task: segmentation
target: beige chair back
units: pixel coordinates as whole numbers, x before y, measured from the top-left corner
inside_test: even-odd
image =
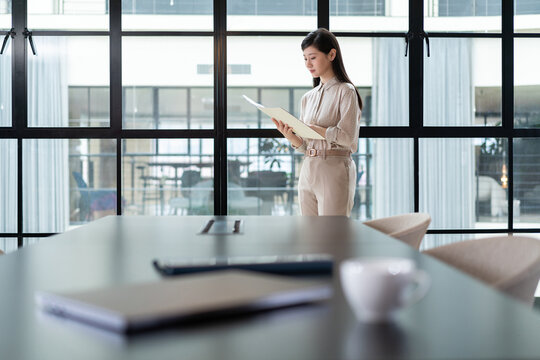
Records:
[[[375,229],[400,240],[408,244],[414,248],[419,249],[422,240],[431,221],[430,215],[425,213],[411,213],[400,215],[377,219],[364,222],[364,224]]]
[[[435,257],[448,264],[453,266],[526,303],[532,306],[534,299],[534,294],[540,278],[540,240],[532,238],[517,236],[501,236],[497,237],[463,241],[427,250],[424,253]]]

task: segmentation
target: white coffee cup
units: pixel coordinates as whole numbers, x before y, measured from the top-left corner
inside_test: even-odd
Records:
[[[430,285],[430,278],[424,271],[416,269],[415,263],[411,259],[401,258],[353,258],[341,263],[340,271],[342,287],[347,300],[358,320],[365,322],[378,322],[391,320],[396,310],[414,304],[425,296]]]

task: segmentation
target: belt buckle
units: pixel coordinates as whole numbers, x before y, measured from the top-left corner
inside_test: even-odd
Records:
[[[307,155],[310,157],[315,157],[317,154],[317,150],[312,148],[313,149],[309,149]]]

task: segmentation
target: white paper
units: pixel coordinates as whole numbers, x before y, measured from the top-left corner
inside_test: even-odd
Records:
[[[279,120],[291,127],[293,129],[294,133],[303,138],[315,139],[324,140],[325,138],[318,133],[300,120],[295,117],[282,108],[269,108],[257,103],[245,95],[243,95],[244,99],[256,107],[261,111],[269,116]]]

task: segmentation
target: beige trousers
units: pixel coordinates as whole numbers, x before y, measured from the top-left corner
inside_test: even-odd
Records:
[[[356,166],[350,157],[338,156],[327,156],[326,158],[318,157],[305,157],[300,173],[298,186],[300,209],[302,215],[312,216],[323,215],[341,215],[350,216],[353,205],[356,186]]]

